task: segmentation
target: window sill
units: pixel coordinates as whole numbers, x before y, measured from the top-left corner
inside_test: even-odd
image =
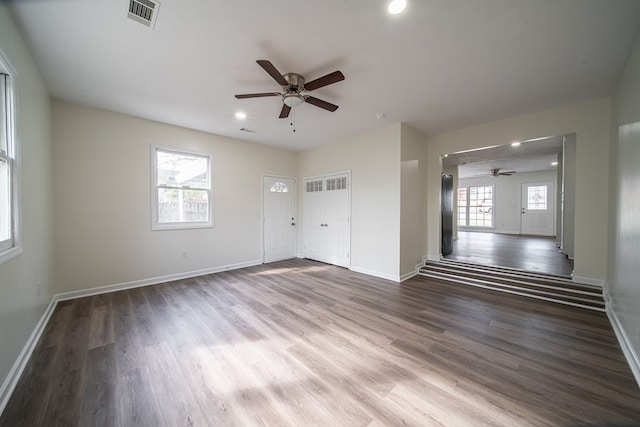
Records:
[[[152,231],[175,230],[194,229],[198,229],[213,228],[213,223],[203,223],[183,224],[171,223],[169,224],[154,224],[152,227]]]
[[[0,253],[0,264],[2,264],[22,254],[24,252],[23,251],[22,247],[17,246],[19,247],[14,247],[6,250]]]

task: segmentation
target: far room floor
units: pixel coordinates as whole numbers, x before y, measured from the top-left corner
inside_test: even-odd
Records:
[[[571,276],[573,269],[573,261],[559,251],[554,237],[530,236],[490,233],[482,232],[459,231],[457,240],[453,240],[453,252],[444,258],[487,265],[509,267],[528,271],[566,276]]]

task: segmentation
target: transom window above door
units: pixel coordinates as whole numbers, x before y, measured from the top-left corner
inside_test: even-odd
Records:
[[[286,184],[280,181],[275,183],[271,186],[270,191],[271,192],[285,193],[288,192],[288,188]]]

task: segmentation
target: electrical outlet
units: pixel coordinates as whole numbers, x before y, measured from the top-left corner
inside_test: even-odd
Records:
[[[188,253],[186,249],[182,251],[181,254],[181,258],[186,258],[188,257]]]

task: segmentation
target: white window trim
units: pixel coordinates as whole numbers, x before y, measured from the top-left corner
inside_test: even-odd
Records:
[[[11,247],[0,251],[0,265],[14,258],[23,253],[22,243],[21,186],[21,156],[19,134],[19,113],[16,93],[17,87],[15,80],[18,74],[16,70],[8,59],[4,52],[0,48],[0,71],[10,76],[7,83],[8,111],[7,110],[8,119],[8,132],[11,138],[8,142],[10,151],[8,154],[12,159],[12,174],[11,178],[12,190],[12,215],[13,239]]]
[[[214,159],[212,155],[187,149],[158,145],[151,145],[151,202],[151,227],[153,231],[166,230],[195,229],[210,228],[214,228],[213,213],[215,207],[213,185],[214,181],[213,176],[213,169]],[[203,157],[207,158],[209,175],[209,188],[208,192],[209,208],[209,216],[208,221],[183,223],[176,222],[172,223],[158,223],[158,195],[156,153],[158,150],[172,152],[179,154],[191,155]]]

